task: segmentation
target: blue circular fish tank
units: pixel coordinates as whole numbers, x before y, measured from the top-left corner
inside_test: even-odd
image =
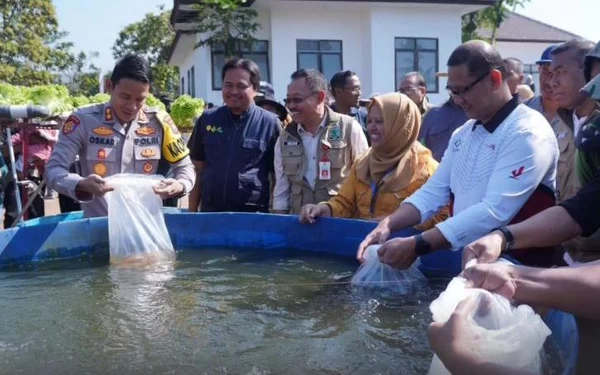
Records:
[[[241,213],[190,213],[165,207],[165,218],[174,248],[192,252],[207,249],[251,249],[267,253],[274,253],[285,259],[287,251],[293,250],[343,259],[348,262],[353,262],[358,245],[376,224],[372,222],[346,219],[322,218],[312,225],[301,225],[296,216]],[[0,270],[7,273],[35,268],[41,265],[89,256],[108,260],[108,218],[85,219],[80,211],[66,214],[40,218],[27,221],[17,228],[0,231]],[[574,374],[578,348],[578,333],[574,317],[570,314],[553,310],[546,314],[545,320],[552,332],[551,338],[556,345],[563,374]],[[461,268],[461,252],[441,251],[421,258],[420,269],[427,276],[433,280],[441,278],[449,279],[457,275]],[[407,230],[392,234],[403,237],[414,234],[415,230]]]

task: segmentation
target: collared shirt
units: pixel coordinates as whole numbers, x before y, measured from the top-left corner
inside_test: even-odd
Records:
[[[574,134],[576,138],[578,134],[581,127],[586,121],[588,117],[589,116],[578,117],[575,110],[572,115],[573,117]]]
[[[305,131],[300,123],[298,127],[298,132],[302,139],[306,167],[304,177],[313,189],[315,188],[318,169],[318,161],[316,156],[320,142],[320,134],[322,133],[317,130],[315,134],[310,133]],[[276,182],[273,193],[273,210],[289,210],[290,184],[288,178],[284,175],[281,152],[280,140],[277,140],[275,147],[275,168]],[[350,134],[353,163],[369,149],[365,138],[363,134],[363,129],[357,121],[353,121]],[[326,115],[319,127],[319,129],[325,126]]]
[[[192,160],[205,162],[202,178],[201,212],[268,212],[270,190],[269,173],[273,171],[273,153],[275,144],[280,132],[280,123],[276,115],[253,104],[242,116],[233,115],[227,106],[218,107],[204,112],[198,120],[188,144],[191,151],[190,155]]]
[[[493,133],[496,129],[519,105],[519,99],[518,95],[513,95],[512,99],[501,107],[492,117],[491,119],[484,123],[479,120],[475,121],[473,127],[473,131],[479,125],[483,126],[489,133]]]
[[[454,131],[465,123],[468,119],[463,109],[449,100],[441,106],[431,108],[424,117],[420,131],[419,138],[420,142],[426,147],[430,149],[435,160],[439,162],[442,158],[447,147],[451,136]]]
[[[556,138],[544,117],[539,113],[521,105],[514,98],[483,126],[476,125],[482,123],[471,120],[455,132],[450,139],[450,143],[436,172],[423,187],[405,201],[419,210],[422,223],[432,217],[438,210],[449,202],[453,203],[453,216],[445,221],[436,225],[453,248],[457,249],[488,233],[495,228],[509,223],[541,184],[554,191],[558,150]]]

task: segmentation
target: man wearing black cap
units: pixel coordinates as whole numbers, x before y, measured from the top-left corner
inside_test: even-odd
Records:
[[[283,127],[286,127],[292,120],[291,114],[284,105],[276,101],[273,87],[269,82],[261,81],[259,89],[256,94],[255,99],[255,104],[260,107],[272,113],[276,114],[281,122]]]

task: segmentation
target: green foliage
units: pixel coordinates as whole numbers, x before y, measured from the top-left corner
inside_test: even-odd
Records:
[[[474,39],[480,39],[479,35],[477,34],[477,30],[482,27],[491,30],[491,36],[488,41],[493,44],[495,43],[498,29],[502,23],[508,16],[508,12],[519,7],[523,7],[532,0],[498,0],[495,4],[480,11],[464,15],[462,19],[462,30],[463,42]]]
[[[94,95],[89,98],[90,104],[98,104],[108,102],[110,99],[110,95],[109,95],[105,93],[99,93],[95,95]]]
[[[52,114],[59,114],[71,111],[73,107],[71,98],[69,97],[69,93],[66,87],[58,85],[50,85],[26,87],[22,86],[15,86],[7,84],[0,84],[0,104],[8,104],[12,105],[27,104],[34,104],[47,106]]]
[[[192,21],[198,24],[193,31],[204,37],[197,44],[197,46],[209,45],[212,46],[223,46],[226,58],[236,56],[239,52],[241,47],[250,47],[255,40],[253,36],[260,27],[260,24],[256,22],[258,14],[254,9],[240,6],[246,1],[242,0],[207,0],[195,5],[195,8],[198,12],[198,16]]]
[[[158,14],[152,13],[147,13],[143,19],[127,26],[119,33],[118,37],[113,46],[113,55],[115,59],[119,59],[130,53],[138,54],[143,56],[149,61],[152,71],[153,80],[152,85],[153,92],[164,95],[175,96],[179,89],[179,72],[177,68],[168,65],[168,59],[170,48],[175,36],[175,33],[170,24],[170,11],[163,11],[164,7],[160,6]]]
[[[154,95],[150,94],[146,101],[146,105],[149,107],[156,108],[158,108],[164,111],[165,109],[166,111],[166,106],[157,98]]]
[[[182,130],[188,130],[193,128],[195,119],[201,115],[204,109],[205,102],[201,99],[192,98],[188,95],[182,95],[175,100],[171,105],[171,116],[176,125]]]
[[[88,97],[80,95],[81,96],[75,96],[71,97],[71,103],[74,108],[78,108],[90,104],[90,100]]]
[[[60,41],[66,34],[59,31],[56,12],[51,0],[1,0],[0,5],[0,81],[21,85],[49,84],[54,82],[57,74],[68,62],[69,50],[73,44]]]

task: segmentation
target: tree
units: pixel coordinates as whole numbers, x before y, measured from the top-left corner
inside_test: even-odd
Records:
[[[462,19],[463,42],[473,39],[479,38],[477,31],[480,27],[484,27],[492,31],[489,40],[491,44],[495,44],[497,35],[497,31],[503,21],[507,18],[509,10],[514,10],[518,7],[524,7],[526,3],[530,2],[532,0],[498,0],[495,4],[480,11],[464,15]]]
[[[61,75],[60,78],[61,83],[67,86],[71,95],[75,96],[79,95],[88,96],[92,96],[100,92],[100,68],[93,64],[92,59],[98,57],[98,52],[93,51],[88,54],[81,52],[75,56],[72,55],[68,57],[68,65]]]
[[[250,47],[255,40],[253,36],[256,31],[260,28],[260,24],[255,21],[258,14],[254,9],[242,6],[247,0],[206,0],[199,4],[195,4],[195,8],[198,13],[194,23],[193,32],[198,33],[202,38],[196,45],[201,46],[207,45],[214,46],[223,46],[226,57],[232,57],[237,55],[242,47]]]
[[[67,58],[72,44],[61,40],[67,35],[59,31],[56,11],[51,0],[1,0],[0,5],[0,81],[21,85],[48,84],[55,82],[56,74],[67,65]]]
[[[142,55],[149,61],[152,71],[153,78],[152,82],[153,92],[161,94],[174,95],[178,92],[179,74],[178,69],[168,65],[168,60],[170,48],[175,36],[175,34],[170,24],[170,11],[164,11],[164,7],[160,6],[158,14],[152,13],[147,13],[143,19],[127,26],[119,33],[118,37],[113,46],[113,55],[115,59],[119,59],[130,53]]]

